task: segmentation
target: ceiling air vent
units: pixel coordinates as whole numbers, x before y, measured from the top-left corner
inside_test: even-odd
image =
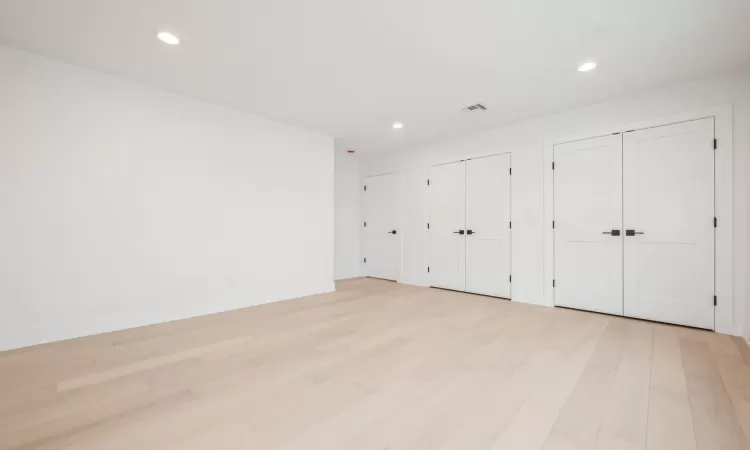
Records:
[[[473,105],[463,108],[462,111],[483,111],[487,109],[486,107],[481,104],[477,104]]]

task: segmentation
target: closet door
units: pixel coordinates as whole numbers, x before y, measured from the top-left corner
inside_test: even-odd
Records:
[[[511,230],[510,186],[510,154],[473,159],[466,162],[466,291],[475,293],[506,298],[511,298],[510,268],[511,258],[510,236]]]
[[[457,162],[430,167],[429,180],[429,246],[428,250],[429,268],[429,278],[431,286],[456,290],[465,290],[465,187],[465,162]]]
[[[400,242],[398,213],[399,204],[398,191],[399,179],[398,174],[388,174],[366,178],[365,182],[364,203],[365,238],[364,255],[366,259],[365,272],[367,276],[397,281],[400,271]]]
[[[711,329],[714,327],[714,177],[714,120],[710,118],[695,121],[624,133],[624,227],[627,231],[625,238],[625,315],[635,317]]]
[[[623,315],[622,153],[622,135],[607,136],[554,146],[554,255],[555,305],[619,315]]]

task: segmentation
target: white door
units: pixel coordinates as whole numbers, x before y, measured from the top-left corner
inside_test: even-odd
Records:
[[[629,316],[710,329],[714,329],[714,119],[710,118],[695,121],[624,133],[623,161],[624,165],[624,227],[628,232],[624,239],[625,281],[624,285],[625,315]]]
[[[398,174],[388,174],[366,178],[364,196],[365,210],[363,223],[365,239],[364,252],[364,264],[366,276],[392,280],[397,280],[400,272],[399,198],[398,193],[399,179]]]
[[[429,278],[431,286],[456,290],[465,290],[465,236],[465,162],[452,163],[430,167],[429,184],[429,249]]]
[[[511,213],[510,202],[511,176],[510,172],[511,162],[510,154],[505,154],[469,160],[466,164],[466,291],[481,294],[506,298],[511,298],[511,240]]]
[[[623,315],[623,252],[622,213],[622,135],[613,135],[554,146],[554,251],[555,305],[619,315]]]

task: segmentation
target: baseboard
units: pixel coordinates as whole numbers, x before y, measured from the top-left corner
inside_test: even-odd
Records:
[[[352,275],[354,276],[349,276],[335,279],[334,282],[339,281],[352,280],[365,277],[358,275]]]
[[[115,313],[97,317],[87,316],[75,321],[59,321],[33,325],[26,324],[16,327],[5,326],[0,328],[0,352],[19,349],[46,344],[130,329],[143,327],[210,315],[283,301],[287,301],[314,295],[335,292],[335,282],[329,282],[317,289],[308,290],[303,293],[292,293],[275,298],[261,300],[252,302],[232,301],[223,303],[223,306],[178,312],[154,309]]]

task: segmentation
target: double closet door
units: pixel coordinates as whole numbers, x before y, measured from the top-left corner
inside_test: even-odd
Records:
[[[430,167],[429,190],[428,257],[430,286],[506,298],[511,298],[511,241],[511,213],[510,204],[511,174],[510,153],[434,166]]]
[[[558,145],[554,148],[554,173],[555,305],[709,329],[714,327],[714,119],[700,120],[641,130]]]

